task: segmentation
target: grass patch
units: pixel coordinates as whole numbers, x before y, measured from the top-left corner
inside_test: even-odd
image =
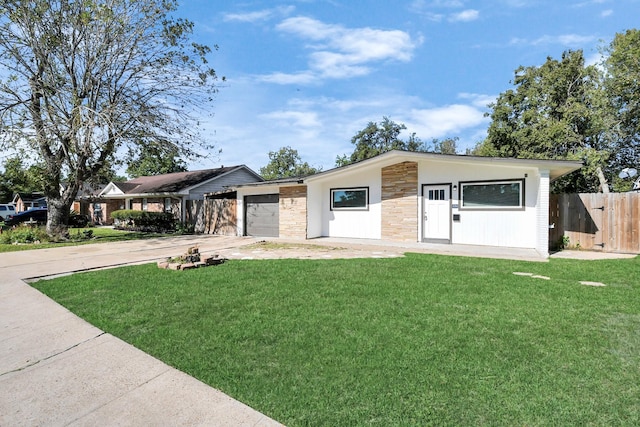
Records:
[[[171,234],[154,233],[144,232],[136,232],[117,230],[111,228],[93,227],[87,228],[69,228],[70,240],[62,242],[47,242],[23,244],[14,244],[0,243],[0,253],[5,252],[11,252],[27,250],[51,248],[66,246],[74,246],[95,243],[113,242],[154,238],[171,236]],[[85,238],[85,232],[90,232],[92,238]],[[43,227],[40,227],[43,235],[44,235]],[[4,230],[3,234],[11,231]]]
[[[640,259],[596,261],[556,260],[544,263],[408,254],[406,258],[338,260],[233,260],[214,268],[175,272],[148,265],[85,273],[32,284],[93,324],[289,426],[318,425],[334,426],[355,425],[639,425],[640,421],[640,307],[638,275]],[[528,272],[551,277],[550,281],[516,275],[512,272]],[[579,280],[602,281],[607,287],[582,286]]]

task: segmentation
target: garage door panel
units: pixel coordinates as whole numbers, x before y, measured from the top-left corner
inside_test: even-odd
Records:
[[[267,195],[245,196],[245,234],[249,236],[266,237],[279,237],[279,194],[269,194]]]

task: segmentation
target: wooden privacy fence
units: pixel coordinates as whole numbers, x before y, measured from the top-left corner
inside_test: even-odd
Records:
[[[590,193],[550,195],[550,217],[549,222],[554,225],[549,231],[549,245],[552,250],[560,248],[564,238],[567,247],[608,252],[629,253],[640,253],[640,193],[636,192],[630,193]]]
[[[236,235],[237,229],[237,220],[236,215],[237,207],[236,198],[208,198],[204,200],[188,200],[186,204],[186,222],[193,225],[196,233],[227,235]]]

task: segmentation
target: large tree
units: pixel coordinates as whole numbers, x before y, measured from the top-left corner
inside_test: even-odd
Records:
[[[134,178],[141,176],[147,176],[186,171],[187,166],[184,160],[180,158],[179,152],[178,148],[168,143],[156,142],[145,143],[139,145],[137,151],[132,147],[129,152],[129,159],[126,171],[129,177]]]
[[[615,132],[615,139],[614,143],[615,153],[610,160],[614,169],[619,171],[625,167],[640,167],[640,30],[635,29],[617,34],[606,50],[604,87],[607,97],[610,115],[614,118],[611,126]]]
[[[321,168],[317,168],[310,166],[307,162],[303,162],[297,151],[288,146],[280,148],[278,151],[270,151],[268,155],[270,160],[268,164],[264,167],[260,168],[260,173],[266,180],[293,177],[299,177],[311,175],[321,171]]]
[[[343,166],[373,157],[380,154],[393,150],[418,151],[425,151],[424,143],[412,133],[406,141],[400,138],[402,131],[407,129],[405,125],[396,123],[387,117],[383,117],[383,119],[380,123],[374,122],[369,122],[366,127],[357,133],[352,137],[351,142],[355,147],[351,155],[338,156],[336,159],[336,166]]]
[[[176,0],[0,0],[0,64],[4,70],[0,77],[0,114],[3,130],[0,143],[4,149],[25,145],[36,153],[46,169],[45,193],[49,209],[47,232],[52,235],[65,235],[70,206],[81,184],[101,169],[110,158],[126,152],[123,147],[142,142],[165,140],[192,154],[205,145],[192,145],[199,141],[194,111],[212,100],[216,73],[207,63],[208,47],[190,41],[192,22],[172,17],[178,6]],[[63,177],[69,183],[61,194],[59,185]]]
[[[607,120],[602,114],[602,93],[599,89],[599,75],[596,66],[586,66],[582,51],[565,51],[560,61],[549,57],[542,66],[520,67],[515,71],[514,88],[502,93],[492,105],[491,120],[487,139],[475,150],[475,154],[523,158],[584,160],[585,164],[580,175],[562,181],[556,185],[555,191],[594,191],[600,186],[597,170],[606,168],[608,159],[611,154],[610,139],[607,133]]]

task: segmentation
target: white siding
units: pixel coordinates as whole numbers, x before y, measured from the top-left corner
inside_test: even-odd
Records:
[[[452,190],[452,214],[460,214],[460,221],[452,221],[452,243],[509,247],[537,248],[537,223],[538,179],[537,170],[533,168],[527,169],[512,167],[503,167],[449,163],[419,162],[419,184],[421,188],[423,184],[444,184],[448,183],[459,186],[457,190]],[[454,206],[459,205],[460,181],[476,181],[525,178],[525,209],[512,211],[506,210],[493,210],[489,211],[475,210],[460,210]],[[422,219],[420,216],[419,231],[422,236]]]
[[[316,237],[320,236],[337,237],[381,239],[381,171],[379,166],[368,170],[346,173],[338,177],[309,185],[308,199],[314,201],[309,205],[309,223],[308,228],[310,235]],[[369,205],[367,211],[343,211],[330,209],[330,190],[336,188],[352,188],[355,187],[369,187]],[[313,222],[320,220],[320,224]]]
[[[540,170],[540,187],[538,192],[537,209],[537,239],[536,250],[542,255],[546,257],[550,254],[548,253],[549,225],[549,195],[550,185],[549,170]]]
[[[323,237],[323,221],[324,213],[323,206],[324,201],[323,196],[324,188],[322,185],[312,184],[307,185],[307,234],[308,238]]]
[[[242,184],[251,183],[259,181],[255,176],[242,167],[241,169],[233,171],[222,176],[217,177],[200,185],[198,185],[190,189],[188,199],[191,200],[204,200],[204,194],[217,192],[225,190],[228,187]]]

